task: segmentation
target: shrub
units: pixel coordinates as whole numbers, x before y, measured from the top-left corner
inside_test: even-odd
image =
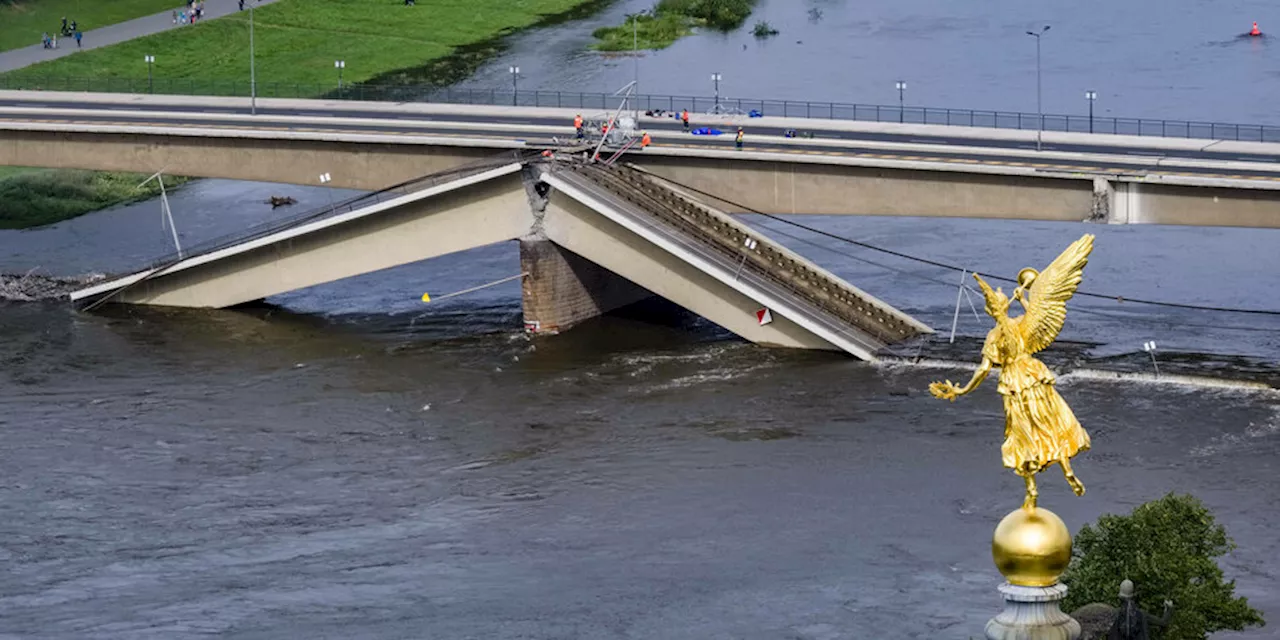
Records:
[[[1223,526],[1217,524],[1211,512],[1192,496],[1171,494],[1139,506],[1129,516],[1107,515],[1100,517],[1096,525],[1083,527],[1075,537],[1072,562],[1061,580],[1070,587],[1065,610],[1072,610],[1091,602],[1118,604],[1118,586],[1123,579],[1131,579],[1135,584],[1140,606],[1157,616],[1165,599],[1174,601],[1175,613],[1163,636],[1167,640],[1204,640],[1210,633],[1220,630],[1237,630],[1265,624],[1261,613],[1249,606],[1246,598],[1234,596],[1235,581],[1224,581],[1224,574],[1215,559],[1236,548]]]

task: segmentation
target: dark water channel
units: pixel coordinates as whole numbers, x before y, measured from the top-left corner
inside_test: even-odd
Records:
[[[516,248],[504,244],[281,296],[267,307],[242,311],[111,310],[90,316],[53,304],[0,304],[0,561],[0,638],[608,638],[701,639],[970,638],[998,610],[997,577],[986,551],[995,522],[1019,503],[1020,481],[999,467],[1001,408],[993,387],[953,405],[928,398],[927,382],[965,372],[867,366],[838,356],[758,349],[694,319],[659,324],[624,316],[603,319],[556,338],[530,340],[520,329],[518,287],[502,286],[425,307],[419,300],[519,273]],[[1046,479],[1043,500],[1073,527],[1173,491],[1193,492],[1211,506],[1241,547],[1222,563],[1242,594],[1272,618],[1279,616],[1280,400],[1273,393],[1141,383],[1099,383],[1066,376],[1060,387],[1095,440],[1075,466],[1090,492],[1075,499],[1060,478]],[[1025,46],[1000,59],[989,38],[1069,9],[909,2],[890,5],[765,0],[762,11],[784,35],[741,54],[740,36],[692,38],[641,62],[676,90],[697,91],[702,72],[679,61],[715,59],[725,74],[754,72],[762,92],[776,95],[826,86],[825,98],[855,99],[835,87],[891,83],[913,38],[917,73],[928,74],[938,99],[1010,107],[1021,90],[997,88],[1025,71]],[[921,256],[1003,274],[1043,264],[1083,231],[1100,235],[1084,288],[1097,292],[1219,306],[1276,308],[1280,233],[1271,231],[882,218],[803,218],[824,230]],[[1098,50],[1161,69],[1164,79],[1126,85],[1147,115],[1171,109],[1158,88],[1176,76],[1200,88],[1173,115],[1260,116],[1269,88],[1254,85],[1232,98],[1253,106],[1238,109],[1208,95],[1243,72],[1225,56],[1269,64],[1268,48],[1192,46],[1178,71],[1162,60],[1181,42],[1209,42],[1253,18],[1205,20],[1211,5],[1189,2],[1160,11],[1073,4],[1070,14],[1095,26],[1107,16],[1116,29],[1086,31]],[[1172,310],[1078,298],[1063,339],[1093,344],[1087,355],[1145,368],[1142,342],[1156,340],[1164,357],[1197,360],[1216,376],[1280,361],[1280,318]],[[0,271],[121,271],[171,249],[156,203],[143,203],[28,232],[0,232]],[[871,293],[945,331],[953,319],[958,273],[903,262],[758,220],[770,233]],[[172,198],[184,243],[193,243],[280,215],[261,202],[269,195],[293,195],[304,208],[328,201],[323,189],[210,180],[188,185]],[[541,36],[547,85],[608,89],[620,62],[576,54],[587,28],[637,4],[621,1],[584,24],[551,27]],[[839,42],[851,47],[828,83],[764,65],[834,57]],[[977,90],[959,94],[954,43],[972,45]],[[986,326],[964,308],[959,353],[973,359]],[[1120,33],[1141,28],[1166,49],[1130,52]],[[1273,627],[1222,638],[1275,638]],[[1106,67],[1090,58],[1054,72]],[[531,37],[516,40],[508,56],[519,56]],[[811,6],[822,7],[823,21],[807,22]],[[896,41],[881,58],[864,53]]]

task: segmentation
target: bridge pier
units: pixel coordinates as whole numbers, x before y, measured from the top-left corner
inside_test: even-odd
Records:
[[[519,242],[522,273],[529,274],[523,279],[522,294],[524,322],[526,330],[531,333],[555,335],[585,321],[652,296],[651,292],[544,238],[522,238]]]

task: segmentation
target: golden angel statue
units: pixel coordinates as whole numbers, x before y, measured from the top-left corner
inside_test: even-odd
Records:
[[[1090,438],[1054,387],[1055,377],[1044,364],[1032,356],[1047,347],[1056,339],[1064,325],[1067,301],[1073,296],[1082,280],[1083,271],[1093,247],[1094,235],[1085,235],[1071,245],[1042,272],[1027,268],[1019,272],[1013,299],[1021,303],[1025,311],[1021,317],[1009,318],[1010,299],[999,289],[993,290],[982,278],[974,274],[984,294],[986,311],[997,324],[987,335],[982,351],[982,362],[968,384],[959,388],[950,381],[930,384],[930,392],[937,398],[952,400],[977,388],[988,374],[992,366],[1000,367],[998,391],[1002,395],[1006,418],[1002,456],[1004,465],[1025,479],[1026,487],[1025,509],[1035,509],[1038,495],[1035,476],[1056,462],[1060,465],[1067,481],[1077,495],[1083,495],[1086,489],[1070,467],[1070,458],[1090,447]]]

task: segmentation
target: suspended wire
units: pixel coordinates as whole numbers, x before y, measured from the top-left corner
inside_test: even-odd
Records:
[[[1280,328],[1252,327],[1229,325],[1215,325],[1191,323],[1147,316],[1124,316],[1076,305],[1072,311],[1117,321],[1146,323],[1147,324],[1176,324],[1180,327],[1232,331],[1272,333],[1280,333]],[[958,285],[954,282],[949,282],[938,278],[872,261],[781,230],[770,229],[770,233],[846,258],[878,268],[893,272],[922,281],[926,283],[950,289]]]
[[[633,166],[634,169],[658,179],[720,201],[745,212],[757,215],[819,235],[874,251],[923,264],[945,269],[976,274],[988,279],[1007,283],[1018,284],[1015,279],[986,273],[960,266],[928,259],[881,247],[819,229],[772,214],[762,212],[725,198],[675,180],[654,174],[642,168]],[[1190,310],[1273,316],[1280,316],[1280,310],[1235,308],[1161,301],[1081,291],[1077,291],[1075,295],[1085,297],[1107,300],[1119,303],[1130,303]]]

